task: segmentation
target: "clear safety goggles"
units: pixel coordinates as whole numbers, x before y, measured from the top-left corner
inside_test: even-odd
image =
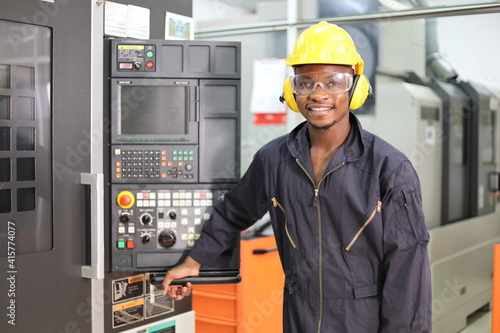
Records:
[[[303,74],[295,75],[290,77],[291,86],[294,93],[300,96],[307,96],[313,93],[319,85],[323,91],[329,94],[339,94],[349,90],[352,86],[353,82],[353,75],[348,73],[326,72],[312,72]]]

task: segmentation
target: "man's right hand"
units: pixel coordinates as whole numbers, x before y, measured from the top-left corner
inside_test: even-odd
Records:
[[[179,285],[170,285],[173,280],[191,276],[198,276],[201,265],[195,261],[195,260],[188,256],[183,263],[167,271],[164,279],[162,284],[163,288],[163,294],[168,296],[175,300],[181,300],[186,296],[190,295],[192,289],[192,285],[188,282],[185,286]]]

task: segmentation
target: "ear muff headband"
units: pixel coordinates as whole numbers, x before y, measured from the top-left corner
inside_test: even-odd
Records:
[[[353,110],[357,109],[363,105],[367,98],[371,98],[372,94],[370,84],[366,76],[362,75],[354,75],[353,80],[353,84],[349,92],[349,109]],[[280,98],[281,102],[285,101],[290,109],[295,112],[300,112],[293,92],[291,84],[290,77],[287,77],[284,83],[283,88],[283,94]]]

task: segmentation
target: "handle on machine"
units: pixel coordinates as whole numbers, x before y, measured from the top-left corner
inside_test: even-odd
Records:
[[[104,279],[104,259],[102,254],[104,253],[104,231],[103,222],[104,200],[103,196],[104,192],[103,183],[103,174],[99,173],[81,173],[81,184],[89,185],[90,189],[90,242],[91,264],[82,266],[81,269],[81,273],[82,277],[92,279]]]
[[[199,122],[200,120],[200,88],[197,86],[195,86],[195,122]]]
[[[496,192],[500,192],[500,172],[494,171],[489,173],[490,180],[489,181],[489,186],[490,191],[494,193]]]
[[[171,285],[185,285],[189,282],[194,285],[199,285],[222,284],[236,284],[241,281],[241,277],[238,273],[237,275],[219,276],[215,275],[211,276],[194,276],[176,279],[171,282]],[[157,287],[161,287],[162,283],[164,279],[164,274],[150,274],[150,283]]]

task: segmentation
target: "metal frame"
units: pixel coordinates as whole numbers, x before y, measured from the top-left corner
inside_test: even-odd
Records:
[[[373,22],[379,22],[427,18],[458,16],[483,14],[500,13],[500,3],[490,3],[467,5],[434,7],[421,9],[416,9],[388,12],[373,13],[358,15],[354,15],[339,17],[330,17],[310,19],[297,21],[296,17],[297,7],[296,0],[288,0],[288,20],[283,20],[224,27],[203,29],[195,33],[195,38],[203,38],[203,39],[216,37],[267,32],[286,30],[290,31],[290,28],[300,29],[309,27],[311,24],[315,24],[319,19],[324,20],[338,24],[357,24]],[[290,36],[291,41],[293,36]]]

